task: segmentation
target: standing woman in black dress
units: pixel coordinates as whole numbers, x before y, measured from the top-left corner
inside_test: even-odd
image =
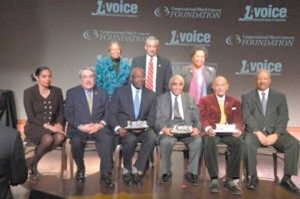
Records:
[[[38,177],[38,173],[37,166],[40,159],[48,152],[54,149],[59,146],[64,142],[65,138],[63,127],[64,120],[63,111],[64,102],[63,101],[63,97],[61,89],[53,86],[51,86],[52,76],[50,69],[47,67],[39,67],[32,76],[32,80],[37,82],[35,86],[29,88],[24,91],[24,105],[27,116],[27,122],[24,129],[25,134],[27,139],[34,143],[37,147],[34,157],[27,162],[29,169],[31,173],[31,179],[36,180]]]

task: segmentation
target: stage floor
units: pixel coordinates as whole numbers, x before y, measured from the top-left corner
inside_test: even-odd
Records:
[[[32,189],[44,192],[65,198],[75,199],[86,198],[90,199],[103,198],[116,198],[120,199],[131,198],[186,198],[190,199],[197,198],[212,198],[216,199],[221,198],[251,198],[255,199],[262,198],[266,199],[299,198],[299,197],[287,191],[273,182],[273,172],[272,157],[258,156],[258,174],[261,180],[257,190],[254,191],[246,190],[244,181],[241,185],[243,195],[240,197],[234,196],[229,192],[222,189],[220,193],[215,194],[209,193],[209,179],[205,180],[201,180],[199,186],[195,187],[185,182],[183,168],[183,157],[181,152],[174,152],[172,156],[172,167],[173,175],[171,181],[165,184],[159,185],[156,181],[153,168],[148,170],[143,179],[143,187],[128,187],[122,182],[120,171],[117,176],[115,190],[108,189],[99,182],[100,175],[99,172],[99,159],[96,152],[88,152],[85,159],[86,165],[86,181],[83,183],[77,183],[74,179],[70,179],[69,168],[64,176],[64,180],[59,180],[60,162],[60,152],[54,151],[45,156],[41,161],[38,168],[42,176],[36,181],[32,181],[28,180],[25,184],[13,188],[15,199],[27,199]],[[219,159],[220,176],[222,177],[225,171],[224,160],[224,156],[220,156]],[[281,179],[283,170],[283,163],[279,158],[278,163],[278,174]],[[300,188],[300,176],[295,176],[293,180]]]

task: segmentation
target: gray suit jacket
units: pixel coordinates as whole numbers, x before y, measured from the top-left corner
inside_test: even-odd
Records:
[[[189,65],[187,66],[182,66],[174,67],[173,70],[173,75],[178,74],[182,76],[184,78],[185,84],[183,91],[188,92],[189,92],[190,84],[191,79],[192,81],[192,69],[193,65]],[[207,94],[209,94],[213,93],[212,86],[213,80],[214,80],[216,76],[216,72],[215,68],[208,66],[204,66],[204,75],[206,83],[207,89]]]
[[[71,89],[67,91],[66,97],[65,108],[65,117],[68,122],[68,137],[72,137],[75,132],[79,131],[77,128],[79,125],[93,123],[98,123],[103,120],[104,122],[108,123],[108,113],[107,109],[108,103],[108,96],[107,92],[103,89],[94,86],[93,93],[93,99],[92,114],[90,113],[88,104],[86,96],[84,90],[80,85],[76,87]]]
[[[172,69],[171,64],[169,60],[158,55],[157,56],[157,66],[156,85],[156,94],[159,95],[160,95],[168,91],[169,89],[168,82],[169,84],[169,79],[171,78],[172,74]],[[135,57],[132,62],[131,69],[132,69],[135,67],[140,67],[144,69],[146,73],[146,55],[142,55],[144,56]]]
[[[172,115],[172,107],[171,96],[170,92],[168,92],[158,97],[157,101],[156,116],[156,125],[155,123],[156,132],[160,132],[161,129],[165,127],[169,127]],[[195,99],[187,93],[183,92],[181,96],[182,98],[182,102],[184,114],[184,119],[186,123],[186,125],[190,125],[197,128],[201,131],[201,128],[199,116],[199,111],[197,105],[196,107]]]
[[[252,133],[255,131],[263,131],[265,126],[267,134],[274,133],[283,134],[287,133],[287,125],[289,118],[288,113],[288,109],[285,95],[271,89],[270,88],[267,100],[267,106],[265,115],[264,117],[261,103],[257,89],[246,94],[242,95],[242,111],[243,119],[245,123],[246,127],[245,132]]]

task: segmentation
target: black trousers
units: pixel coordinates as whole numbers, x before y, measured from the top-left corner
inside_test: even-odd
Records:
[[[150,129],[142,133],[134,133],[131,131],[127,131],[127,132],[124,137],[120,137],[120,141],[123,148],[122,150],[124,167],[131,173],[132,171],[132,158],[134,154],[137,143],[142,143],[140,151],[137,159],[135,163],[135,167],[136,167],[138,171],[144,172],[150,155],[152,154],[154,147],[157,142],[157,136],[153,130],[151,129]]]
[[[91,135],[78,131],[73,135],[70,142],[71,144],[71,148],[72,154],[77,166],[78,170],[83,169],[85,168],[84,161],[84,150],[87,140],[95,140],[97,152],[101,160],[100,167],[100,173],[102,174],[106,174],[111,173],[112,169],[112,165],[113,145],[113,133],[106,127]]]
[[[273,146],[280,152],[284,153],[284,174],[291,175],[297,175],[298,162],[299,156],[299,141],[295,138],[289,134],[288,133],[282,135],[278,137],[278,139],[274,144]],[[257,153],[257,149],[262,146],[259,141],[257,137],[257,136],[252,133],[247,133],[245,137],[246,154],[246,164],[249,176],[256,175],[257,175],[256,164],[257,166],[257,161],[256,157]]]
[[[210,175],[210,177],[218,177],[218,170],[219,172],[217,156],[218,158],[218,151],[217,144],[221,142],[227,144],[229,148],[230,152],[230,155],[228,165],[227,176],[231,178],[239,178],[240,165],[242,156],[243,156],[244,146],[244,142],[241,137],[237,138],[230,135],[222,136],[215,136],[213,137],[206,135],[204,137],[204,157],[207,168]]]

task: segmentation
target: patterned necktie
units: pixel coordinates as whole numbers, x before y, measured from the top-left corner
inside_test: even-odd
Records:
[[[262,105],[263,113],[265,116],[267,102],[265,95],[267,93],[262,92],[262,99],[261,101]]]
[[[134,107],[135,119],[137,119],[139,114],[140,106],[139,91],[137,88],[134,100]]]
[[[179,111],[179,107],[177,97],[175,97],[174,106],[173,107],[174,119],[182,119]]]
[[[227,122],[227,118],[225,113],[223,100],[221,99],[219,102],[219,103],[221,114],[220,124],[225,124]]]
[[[154,91],[153,86],[153,58],[151,57],[149,62],[147,74],[146,84],[146,88],[148,88],[150,90]]]
[[[88,104],[90,112],[91,114],[92,112],[93,101],[92,98],[92,91],[88,91],[88,99],[87,97],[88,101]]]

